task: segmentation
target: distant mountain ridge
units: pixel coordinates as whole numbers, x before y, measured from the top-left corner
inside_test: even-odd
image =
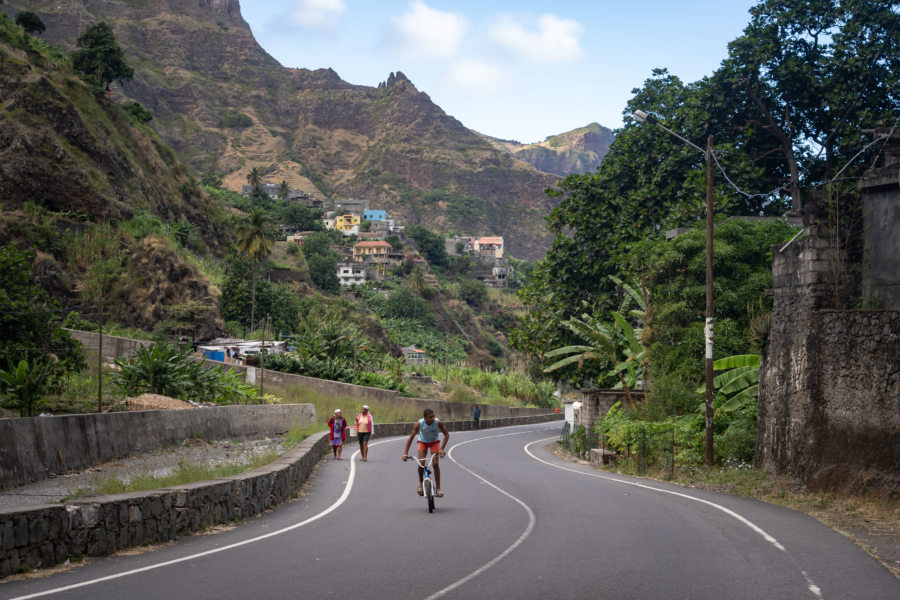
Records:
[[[586,126],[546,138],[542,143],[526,144],[484,136],[489,141],[515,158],[528,163],[541,171],[565,177],[570,174],[591,172],[597,168],[607,153],[614,139],[613,131],[596,123],[592,123]]]
[[[114,89],[113,100],[137,100],[155,115],[151,125],[195,171],[222,173],[227,186],[238,190],[252,168],[259,168],[265,182],[287,181],[289,185],[334,200],[347,197],[368,198],[372,206],[385,209],[409,223],[420,223],[442,231],[454,230],[503,235],[513,256],[534,259],[542,256],[551,239],[543,220],[556,203],[543,192],[558,181],[558,176],[541,171],[467,128],[447,114],[398,71],[376,88],[345,83],[332,69],[286,69],[260,47],[242,16],[238,0],[146,0],[142,2],[73,0],[38,0],[31,2],[6,2],[7,13],[28,9],[37,13],[48,27],[42,38],[69,52],[83,28],[100,20],[109,22],[135,71],[134,80]]]

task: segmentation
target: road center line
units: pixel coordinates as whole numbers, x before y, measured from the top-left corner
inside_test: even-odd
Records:
[[[785,553],[798,569],[806,581],[810,592],[817,598],[822,599],[823,597],[820,589],[804,570],[800,568],[780,542],[761,528],[743,516],[723,506],[710,501],[682,493],[600,474],[581,471],[549,462],[538,457],[528,448],[534,444],[545,443],[559,438],[555,436],[528,443],[523,448],[525,452],[535,460],[542,463],[555,468],[579,474],[655,491],[676,496],[708,505],[717,509],[737,520],[761,536],[775,548]]]
[[[521,505],[528,514],[529,520],[528,526],[514,543],[494,558],[469,574],[426,598],[426,600],[432,600],[443,596],[487,571],[507,556],[523,543],[526,538],[533,532],[536,521],[535,515],[531,508],[522,501],[461,464],[452,456],[453,450],[460,446],[482,440],[534,432],[530,430],[520,432],[481,437],[454,444],[448,452],[446,456],[462,469],[489,486]]]

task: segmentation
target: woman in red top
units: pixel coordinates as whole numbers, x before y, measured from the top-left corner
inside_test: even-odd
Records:
[[[347,421],[342,416],[340,409],[335,409],[334,416],[329,419],[328,424],[329,428],[331,445],[335,460],[341,460],[342,447],[346,436]]]

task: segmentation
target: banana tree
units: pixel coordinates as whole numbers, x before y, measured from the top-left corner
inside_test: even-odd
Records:
[[[614,327],[610,324],[602,323],[592,319],[589,315],[583,314],[581,320],[574,318],[562,323],[573,333],[587,343],[582,345],[571,345],[552,350],[544,354],[545,359],[566,356],[543,370],[546,374],[569,365],[577,363],[580,368],[586,361],[593,360],[611,363],[615,365],[618,363],[618,345],[615,338]],[[634,408],[634,404],[629,387],[622,373],[627,369],[618,370],[614,368],[609,374],[618,376],[621,385],[625,392],[630,405]]]
[[[35,416],[38,400],[47,391],[50,372],[49,365],[39,360],[30,362],[26,359],[22,359],[15,368],[11,366],[8,370],[0,370],[0,394],[6,397],[2,399],[2,406],[18,409],[23,417]]]
[[[714,378],[713,385],[720,393],[731,397],[717,409],[726,412],[731,412],[741,408],[756,400],[758,396],[758,387],[760,363],[760,355],[753,354],[735,355],[717,360],[712,364],[715,370],[724,372]],[[697,389],[697,393],[701,393],[706,389],[702,387]]]

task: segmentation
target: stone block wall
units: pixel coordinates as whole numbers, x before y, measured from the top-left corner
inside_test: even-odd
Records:
[[[310,437],[273,464],[241,475],[172,488],[76,500],[64,505],[0,508],[0,578],[28,569],[46,568],[78,556],[104,556],[135,546],[173,541],[179,536],[191,535],[212,526],[258,514],[293,497],[328,448],[328,434],[324,432]]]
[[[828,231],[822,226],[821,206],[808,203],[804,220],[804,235],[786,247],[777,245],[773,252],[773,307],[768,347],[762,357],[760,373],[756,453],[757,465],[769,471],[797,477],[815,489],[831,489],[860,493],[872,491],[891,496],[900,496],[900,310],[832,310],[858,291],[858,278],[835,279],[835,264],[853,257],[838,257],[830,246]]]

